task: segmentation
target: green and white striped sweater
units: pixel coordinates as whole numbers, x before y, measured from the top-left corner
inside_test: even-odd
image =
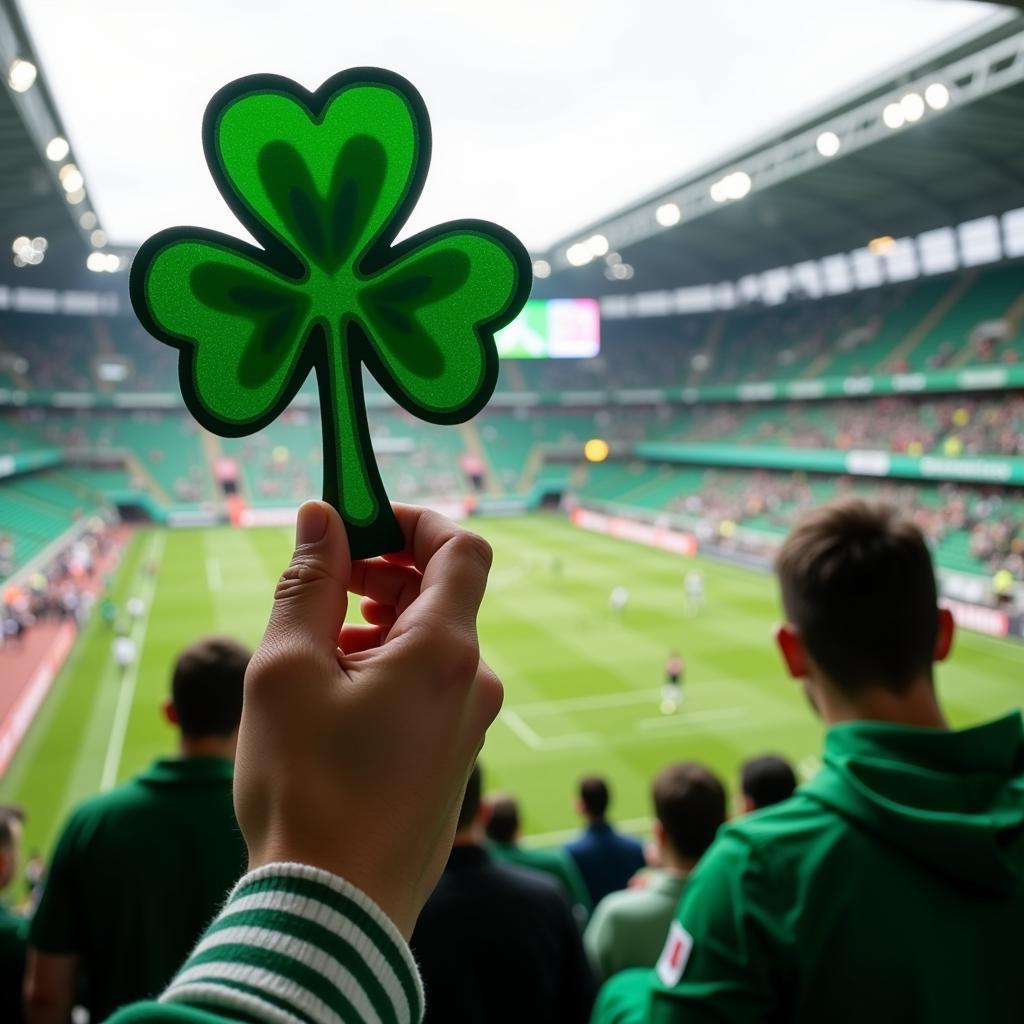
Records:
[[[245,875],[231,893],[224,907],[159,1001],[135,1004],[115,1013],[108,1024],[223,1024],[240,1020],[254,1024],[420,1024],[424,1003],[422,984],[408,946],[388,917],[360,890],[332,874],[300,864],[273,864]]]

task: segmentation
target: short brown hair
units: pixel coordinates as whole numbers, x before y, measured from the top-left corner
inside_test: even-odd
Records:
[[[520,826],[519,808],[516,798],[510,795],[500,794],[489,799],[489,815],[486,827],[487,837],[496,843],[511,843],[515,838]]]
[[[929,550],[919,529],[890,506],[857,499],[845,499],[821,507],[801,519],[782,545],[777,562],[783,607],[789,620],[797,629],[808,652],[837,686],[851,695],[876,685],[897,693],[905,692],[922,673],[930,677],[938,630],[937,588]]]
[[[20,828],[25,822],[25,810],[19,806],[13,805],[0,806],[0,851],[9,851],[13,849],[17,839],[20,835]]]
[[[588,776],[581,780],[579,786],[579,798],[587,814],[591,817],[601,819],[606,815],[610,802],[610,789],[606,781],[601,776]]]
[[[680,856],[694,860],[699,859],[711,844],[726,817],[726,795],[723,783],[708,769],[699,763],[685,762],[671,765],[662,770],[654,780],[652,794],[656,817],[662,825],[673,848]]]
[[[468,779],[457,821],[457,829],[461,831],[470,826],[475,820],[480,811],[482,796],[482,767],[478,760],[474,765]]]
[[[172,701],[182,735],[192,738],[228,736],[238,728],[241,716],[244,676],[252,653],[247,647],[230,638],[213,636],[194,642],[179,655],[172,674]]]

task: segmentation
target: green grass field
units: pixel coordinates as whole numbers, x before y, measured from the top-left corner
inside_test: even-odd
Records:
[[[536,516],[474,523],[495,547],[495,562],[481,623],[483,652],[506,684],[505,708],[489,734],[483,756],[486,788],[513,791],[522,798],[527,831],[539,842],[557,842],[574,829],[573,784],[585,772],[602,772],[613,782],[613,815],[627,827],[642,834],[648,817],[648,782],[659,768],[672,760],[699,759],[719,771],[732,791],[739,762],[767,749],[785,753],[806,772],[813,771],[822,733],[795,685],[784,676],[770,639],[778,614],[774,585],[769,577],[701,558],[707,590],[705,607],[696,618],[685,616],[682,579],[690,563],[675,556],[576,530],[560,518]],[[173,750],[174,736],[159,714],[175,652],[203,632],[224,632],[256,644],[264,625],[274,584],[291,551],[291,533],[280,529],[143,530],[134,537],[117,575],[114,595],[119,604],[134,593],[146,599],[147,615],[137,626],[141,654],[136,675],[122,683],[111,661],[111,631],[96,616],[85,632],[0,787],[0,799],[18,801],[28,809],[27,845],[47,850],[74,802],[138,770],[156,756]],[[1024,647],[963,632],[951,662],[940,669],[939,686],[951,719],[958,725],[975,723],[1019,706]],[[663,660],[677,646],[687,661],[686,700],[678,715],[664,717],[658,709]],[[608,593],[622,583],[632,594],[622,622],[608,613]],[[551,567],[556,557],[563,566],[558,576]]]

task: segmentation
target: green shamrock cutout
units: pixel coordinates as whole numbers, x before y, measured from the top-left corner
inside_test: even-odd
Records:
[[[202,126],[206,158],[221,195],[260,245],[197,227],[174,227],[148,238],[135,257],[130,280],[131,299],[139,320],[154,337],[178,349],[180,386],[188,409],[205,428],[223,436],[241,436],[264,428],[284,410],[312,369],[317,377],[324,437],[324,497],[343,515],[354,559],[401,549],[404,542],[390,507],[371,446],[362,389],[363,364],[397,403],[421,419],[443,424],[459,423],[478,413],[495,389],[498,365],[493,333],[513,320],[526,301],[531,282],[530,260],[522,244],[502,227],[475,219],[448,222],[391,245],[419,197],[430,159],[429,119],[421,97],[407,80],[381,69],[352,69],[332,77],[314,94],[279,76],[255,75],[228,84],[210,100]]]

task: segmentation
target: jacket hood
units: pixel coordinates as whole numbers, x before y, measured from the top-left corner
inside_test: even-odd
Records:
[[[980,726],[958,731],[908,727],[876,722],[843,723],[828,730],[822,769],[802,792],[862,826],[880,840],[962,887],[997,894],[1012,889],[1024,874],[1024,721],[1018,711]]]

